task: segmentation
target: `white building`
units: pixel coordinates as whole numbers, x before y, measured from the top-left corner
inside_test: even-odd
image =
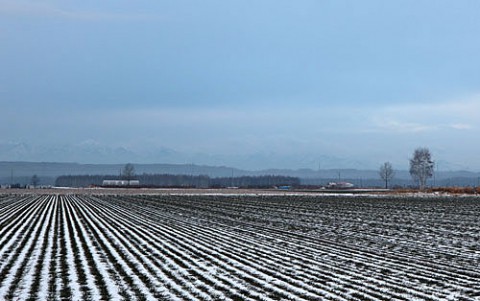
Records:
[[[140,184],[139,180],[103,180],[102,185],[103,186],[120,186],[118,187],[127,186],[139,186]]]

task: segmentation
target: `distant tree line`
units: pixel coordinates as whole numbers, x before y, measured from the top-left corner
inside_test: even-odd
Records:
[[[300,179],[295,177],[268,175],[266,176],[252,176],[230,177],[211,178],[209,186],[212,187],[237,187],[254,188],[259,187],[286,186],[300,186]]]
[[[174,187],[185,188],[190,187],[201,188],[216,187],[214,188],[228,187],[257,188],[288,185],[289,186],[296,186],[300,185],[300,179],[295,177],[269,175],[261,176],[222,177],[216,178],[211,178],[205,175],[182,175],[160,174],[143,174],[139,175],[135,175],[135,179],[140,181],[140,186],[155,187]],[[55,182],[55,186],[62,187],[77,187],[100,186],[102,185],[103,180],[121,180],[125,178],[117,175],[64,175],[57,178]]]

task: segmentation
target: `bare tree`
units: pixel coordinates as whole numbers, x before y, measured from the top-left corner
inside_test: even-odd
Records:
[[[33,175],[31,179],[31,184],[34,186],[32,187],[37,187],[40,181],[39,177],[35,174],[36,175]]]
[[[425,188],[427,179],[433,176],[434,168],[434,163],[432,160],[430,150],[427,148],[417,148],[414,152],[413,156],[410,160],[410,169],[409,171],[414,181],[418,183],[419,188],[422,190]]]
[[[122,177],[127,180],[131,180],[134,179],[135,175],[135,169],[133,164],[129,163],[127,163],[124,167],[122,171]]]
[[[381,178],[385,183],[385,189],[388,189],[388,184],[393,178],[395,174],[395,172],[391,163],[390,162],[386,162],[381,165],[379,170],[379,174]]]

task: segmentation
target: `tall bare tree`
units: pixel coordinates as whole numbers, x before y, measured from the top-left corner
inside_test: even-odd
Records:
[[[135,176],[135,169],[133,164],[129,163],[127,163],[124,167],[122,171],[122,177],[127,180],[133,180]]]
[[[37,187],[40,181],[39,177],[35,174],[34,174],[31,179],[31,183],[35,189],[36,186]]]
[[[434,161],[432,160],[432,156],[428,148],[418,148],[414,150],[413,156],[410,160],[410,173],[414,181],[418,183],[419,188],[422,190],[425,188],[427,179],[433,176],[434,168]]]
[[[381,165],[379,170],[379,174],[381,178],[385,183],[385,189],[388,189],[388,184],[393,178],[395,174],[395,172],[391,163],[390,162],[386,162]]]

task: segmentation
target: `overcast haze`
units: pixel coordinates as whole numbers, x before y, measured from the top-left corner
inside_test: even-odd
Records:
[[[259,0],[223,1],[38,1],[0,0],[0,160],[49,161],[73,161],[81,163],[185,163],[227,165],[242,168],[378,168],[382,162],[389,161],[397,168],[408,169],[408,159],[416,147],[425,146],[430,148],[441,169],[462,169],[479,170],[480,84],[480,1],[303,1]]]

